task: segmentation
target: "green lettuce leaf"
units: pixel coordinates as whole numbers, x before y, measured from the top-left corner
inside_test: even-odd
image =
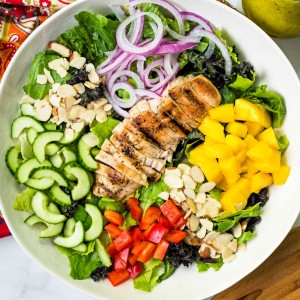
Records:
[[[160,276],[164,274],[165,270],[165,268],[164,263],[160,260],[155,259],[151,259],[151,260],[144,264],[144,271],[138,276],[134,279],[134,288],[148,292],[151,292],[152,288],[158,283]]]
[[[208,270],[210,269],[208,268],[212,268],[216,271],[217,271],[222,267],[224,263],[222,259],[221,258],[215,263],[210,263],[198,261],[197,264],[198,272],[204,272]]]
[[[136,225],[137,225],[137,224],[136,220],[133,219],[130,212],[125,212],[122,214],[124,218],[123,224],[119,227],[123,230],[127,230]]]
[[[76,222],[81,221],[85,230],[86,230],[91,226],[92,222],[92,220],[90,216],[86,211],[83,206],[79,205],[78,206],[74,214],[74,216],[73,216]]]
[[[117,201],[113,199],[104,197],[102,198],[101,198],[98,204],[99,208],[103,211],[107,210],[111,210],[120,213],[124,212],[126,208],[124,204],[120,201]]]
[[[218,188],[216,187],[214,188],[209,192],[210,196],[219,201],[221,200],[221,190]]]
[[[23,192],[17,195],[15,200],[14,203],[14,209],[18,211],[33,212],[32,208],[31,203],[33,197],[37,191],[33,189],[27,187]]]
[[[112,134],[113,129],[121,122],[109,116],[106,122],[102,123],[97,123],[95,126],[91,127],[91,132],[99,138],[99,142],[98,146],[101,147],[106,138],[107,140]]]
[[[253,86],[254,82],[255,82],[256,74],[255,72],[252,72],[252,80],[248,78],[246,78],[238,74],[236,79],[233,83],[229,84],[229,88],[230,87],[234,89],[239,91],[240,92],[244,92],[249,89],[249,88]]]
[[[212,219],[214,224],[214,230],[218,232],[225,232],[230,229],[238,222],[243,218],[257,217],[260,216],[260,203],[255,204],[257,205],[252,206],[240,211],[233,213],[229,212],[225,212],[220,214],[216,217]]]
[[[169,261],[169,260],[165,258],[164,260],[164,264],[165,268],[164,273],[159,277],[158,282],[159,283],[167,279],[174,273],[176,269]]]
[[[69,256],[76,254],[84,256],[87,255],[92,254],[90,253],[94,252],[95,246],[95,239],[94,241],[88,242],[87,245],[87,251],[85,252],[79,252],[74,250],[70,248],[66,248],[58,245],[55,245],[56,249],[62,254]]]
[[[238,245],[239,245],[246,242],[255,237],[255,234],[253,232],[249,231],[245,231],[238,239]]]
[[[234,103],[237,98],[237,96],[229,87],[225,85],[221,90],[220,88],[220,92],[222,99],[222,104],[229,104]]]
[[[289,145],[289,141],[286,135],[282,135],[284,136],[277,137],[278,147],[279,145],[279,150],[283,153],[285,152]]]

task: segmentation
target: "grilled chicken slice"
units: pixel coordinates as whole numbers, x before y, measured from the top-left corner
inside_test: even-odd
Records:
[[[156,182],[160,179],[162,174],[160,172],[149,166],[143,166],[143,169],[145,173],[149,179],[150,181],[155,182]]]
[[[125,162],[119,161],[117,160],[118,156],[114,154],[113,155],[109,154],[103,150],[101,149],[99,153],[97,154],[96,159],[97,160],[105,164],[110,166],[131,180],[145,186],[148,186],[147,178],[141,178],[140,174],[135,170],[130,168],[123,163]]]

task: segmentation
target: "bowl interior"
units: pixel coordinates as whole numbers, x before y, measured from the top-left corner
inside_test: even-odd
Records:
[[[199,1],[187,0],[183,3],[179,0],[172,1],[186,10],[196,12],[208,19],[218,28],[224,31],[230,42],[234,41],[241,56],[254,65],[260,83],[267,84],[269,88],[284,96],[288,113],[282,130],[287,134],[290,141],[290,146],[286,154],[287,163],[292,167],[290,176],[285,186],[271,187],[271,199],[263,210],[263,221],[257,228],[257,237],[249,242],[246,254],[240,254],[236,260],[226,265],[218,272],[210,271],[203,273],[198,273],[195,266],[191,268],[181,268],[169,279],[157,286],[151,294],[134,290],[131,280],[117,288],[113,288],[108,281],[95,284],[92,280],[76,281],[70,279],[68,261],[67,257],[58,253],[49,240],[38,240],[38,229],[23,224],[26,215],[13,210],[13,202],[16,194],[21,190],[5,166],[4,160],[5,152],[11,144],[10,133],[10,126],[18,110],[18,102],[24,93],[22,87],[25,83],[30,64],[35,54],[45,49],[49,41],[53,40],[65,30],[75,25],[74,15],[83,10],[95,11],[105,14],[111,12],[107,7],[107,1],[78,0],[67,8],[59,12],[32,34],[17,53],[9,67],[1,84],[0,97],[0,115],[2,126],[0,142],[1,169],[0,192],[0,205],[9,226],[16,240],[32,258],[50,272],[72,286],[100,299],[129,299],[133,300],[144,299],[203,299],[213,295],[229,287],[252,271],[270,255],[285,237],[291,228],[299,213],[300,207],[297,187],[300,168],[300,156],[296,154],[300,148],[300,141],[298,131],[300,124],[300,87],[298,77],[285,56],[272,40],[259,28],[239,13],[215,1],[205,0]],[[126,3],[121,0],[114,0],[115,3]]]

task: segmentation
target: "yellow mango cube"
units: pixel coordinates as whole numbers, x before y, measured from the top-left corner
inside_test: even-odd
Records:
[[[241,163],[239,164],[242,164],[246,161],[247,157],[247,150],[245,149],[243,150],[242,150],[236,154],[236,156],[237,160]]]
[[[285,184],[289,176],[290,172],[290,167],[286,165],[282,165],[278,171],[272,174],[273,180],[274,185],[280,185]]]
[[[219,159],[219,164],[222,175],[223,175],[228,183],[228,184],[232,184],[236,182],[240,177],[241,169],[241,165],[235,156],[231,156],[233,157],[223,159]]]
[[[281,152],[278,150],[273,150],[273,152],[271,156],[266,160],[255,162],[254,163],[255,168],[256,168],[260,171],[266,173],[272,173],[276,172],[280,169],[281,165]]]
[[[215,143],[208,143],[208,145],[205,141],[204,146],[204,152],[207,157],[214,158],[225,158],[229,157],[233,155],[233,151],[232,148],[225,144]]]
[[[251,103],[251,102],[245,99],[237,99],[235,102],[235,119],[241,121],[248,121],[255,122],[260,124],[266,128],[271,127],[271,117],[270,115],[262,105],[258,104]]]
[[[242,209],[246,206],[247,202],[247,198],[239,189],[233,188],[231,189],[229,189],[225,192],[221,193],[221,199],[220,201],[222,205],[223,210],[225,211],[236,212],[238,208],[238,210]]]
[[[238,122],[231,122],[226,125],[225,130],[229,133],[236,135],[242,138],[245,138],[247,134],[248,130],[248,128],[245,124]]]
[[[200,167],[208,181],[215,182],[216,184],[222,181],[223,177],[218,163],[216,159],[212,158],[209,158],[202,162],[198,165]]]
[[[259,123],[252,122],[248,121],[247,120],[244,124],[247,126],[248,130],[248,134],[253,135],[251,136],[255,137],[264,130],[264,126]]]
[[[267,143],[260,141],[253,147],[249,150],[248,149],[247,155],[251,160],[256,161],[260,161],[269,160],[273,152],[272,149]]]
[[[250,149],[255,146],[258,142],[251,134],[247,134],[247,135],[244,140],[247,144],[247,148]]]
[[[211,118],[217,121],[225,123],[233,122],[235,120],[234,111],[234,105],[232,104],[223,104],[225,105],[221,105],[215,108],[210,109],[209,112]]]
[[[217,187],[224,191],[227,191],[229,187],[229,185],[224,177],[217,185]]]
[[[230,189],[234,188],[239,190],[248,198],[251,194],[252,193],[251,188],[251,179],[245,177],[241,177],[233,184],[228,186],[228,189]]]
[[[270,127],[266,129],[257,136],[257,140],[259,141],[263,141],[270,145],[273,148],[279,150],[279,147],[277,139],[275,133],[274,129],[271,127]]]
[[[253,160],[247,159],[245,164],[246,164],[247,171],[245,172],[243,172],[243,176],[247,178],[250,178],[251,179],[254,175],[258,173],[259,171],[255,166],[255,162],[251,161]]]
[[[202,162],[206,160],[207,158],[205,154],[204,153],[204,144],[200,144],[200,145],[193,149],[190,153],[189,161],[191,164],[198,165]]]
[[[239,137],[235,135],[231,134],[227,134],[225,140],[225,144],[229,146],[233,149],[234,154],[235,154],[245,149],[246,149],[247,145],[245,141]]]
[[[199,130],[206,136],[208,136],[215,141],[220,143],[224,143],[225,139],[224,128],[218,121],[211,119],[208,115],[203,121],[199,127]]]
[[[264,188],[271,186],[273,182],[273,179],[271,175],[266,173],[260,172],[259,172],[252,177],[251,184],[251,191],[255,193],[257,193]]]

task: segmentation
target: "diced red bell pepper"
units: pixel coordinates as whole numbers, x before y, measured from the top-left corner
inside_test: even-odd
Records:
[[[170,222],[174,225],[182,216],[182,212],[180,208],[171,200],[167,200],[165,203],[160,206],[161,211],[163,215],[167,217]]]
[[[128,261],[131,266],[135,265],[137,261],[137,255],[136,255],[132,253],[130,253],[129,256]]]
[[[132,278],[132,279],[137,277],[143,270],[143,268],[141,264],[140,263],[136,263],[136,264],[127,268],[127,270],[128,270],[130,274],[130,278]]]
[[[118,253],[114,258],[114,269],[126,269],[129,255],[130,248],[126,248]]]
[[[106,249],[106,250],[110,256],[111,257],[113,257],[118,254],[118,250],[117,250],[115,245],[112,241],[112,243],[110,243]]]
[[[131,252],[136,255],[139,255],[145,246],[146,246],[148,242],[146,241],[137,241],[134,246]]]
[[[165,240],[171,243],[171,242],[176,243],[178,243],[184,239],[186,235],[186,232],[178,230],[174,230],[170,231],[165,237]]]
[[[114,241],[115,246],[118,251],[121,251],[126,248],[130,247],[133,242],[134,242],[129,232],[124,230]]]
[[[109,210],[105,210],[104,213],[104,217],[111,223],[118,225],[122,225],[124,219],[122,215],[116,212]]]
[[[157,222],[166,228],[170,230],[174,229],[173,225],[171,223],[165,216],[162,216],[158,218]]]
[[[142,219],[139,226],[141,230],[146,230],[151,225],[159,218],[161,214],[161,210],[157,207],[151,206],[146,211]]]
[[[152,258],[156,248],[156,245],[150,242],[148,242],[146,241],[147,244],[145,246],[139,254],[137,260],[141,262],[145,263],[151,259]]]
[[[151,229],[148,234],[145,234],[145,236],[147,240],[156,244],[159,244],[161,241],[169,231],[168,229],[159,224],[154,224],[152,228]]]
[[[129,209],[134,206],[139,206],[140,203],[139,203],[138,199],[134,197],[130,197],[126,202],[126,205]]]
[[[144,234],[141,231],[138,227],[135,227],[132,231],[132,237],[135,242],[139,240],[145,240]]]
[[[177,229],[182,229],[180,228],[186,224],[186,221],[183,217],[183,216],[174,224],[174,228]]]
[[[114,239],[115,238],[119,236],[122,232],[122,231],[117,225],[110,223],[111,224],[107,224],[104,228],[106,232],[107,231],[109,233],[110,237]]]
[[[132,217],[135,221],[139,222],[143,214],[143,210],[138,206],[134,206],[130,208],[130,213]]]
[[[130,278],[130,273],[125,269],[126,270],[120,269],[116,269],[118,270],[113,270],[113,271],[109,273],[108,278],[112,285],[115,286],[116,286],[124,282]]]
[[[153,224],[148,227],[143,233],[145,237],[147,236],[152,229],[155,224],[154,222]]]
[[[162,240],[158,245],[153,256],[154,258],[158,259],[163,260],[169,246],[169,242],[168,242],[164,240]]]

